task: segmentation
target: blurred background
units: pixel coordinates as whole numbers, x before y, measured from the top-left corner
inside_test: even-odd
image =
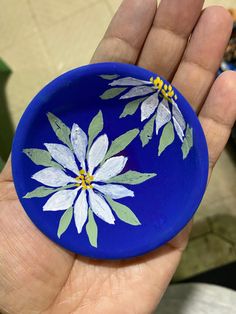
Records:
[[[35,94],[47,83],[58,75],[75,67],[88,63],[95,49],[102,37],[121,0],[0,0],[0,137],[0,167],[8,157],[15,128],[25,108]],[[217,283],[228,285],[236,285],[231,278],[236,278],[235,266],[236,260],[236,149],[231,138],[216,168],[207,193],[195,218],[193,231],[189,245],[185,253],[181,264],[175,276],[174,281],[193,280],[206,280]],[[236,8],[236,0],[208,0],[205,5],[220,4],[230,8]],[[226,59],[236,58],[235,50],[232,57],[230,47]],[[221,69],[224,70],[228,65],[224,62]],[[235,40],[233,44],[235,49]]]

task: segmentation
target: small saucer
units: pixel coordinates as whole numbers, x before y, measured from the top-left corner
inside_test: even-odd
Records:
[[[144,69],[131,65],[116,63],[102,63],[78,68],[61,75],[41,90],[30,103],[23,115],[18,126],[13,144],[12,163],[14,182],[19,199],[32,222],[49,238],[66,249],[85,256],[103,259],[119,259],[137,256],[155,249],[172,239],[191,219],[198,207],[205,191],[208,177],[208,150],[203,132],[196,115],[186,100],[173,86],[158,75]]]

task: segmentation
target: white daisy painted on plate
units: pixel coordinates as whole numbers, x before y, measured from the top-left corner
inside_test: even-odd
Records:
[[[48,113],[48,118],[52,127],[61,143],[44,143],[46,149],[25,149],[24,153],[37,165],[45,167],[33,174],[32,179],[42,184],[33,191],[26,194],[23,198],[49,197],[43,206],[43,211],[64,211],[59,223],[57,235],[60,238],[70,225],[73,217],[78,234],[81,234],[86,224],[86,231],[91,245],[97,247],[98,228],[96,222],[95,216],[107,223],[112,225],[115,224],[117,218],[128,224],[135,226],[142,224],[132,210],[120,202],[120,199],[135,196],[133,190],[125,186],[140,184],[156,176],[156,173],[142,173],[130,170],[126,172],[123,172],[129,158],[122,155],[115,156],[122,151],[135,139],[139,132],[138,128],[131,130],[121,135],[110,143],[107,134],[100,134],[103,129],[103,116],[101,110],[93,119],[90,124],[88,130],[88,135],[82,130],[78,124],[74,123],[70,130],[61,120],[51,113]]]
[[[151,77],[149,81],[142,80],[131,77],[120,78],[119,75],[100,75],[103,79],[111,81],[109,84],[110,88],[103,93],[99,98],[106,100],[119,96],[119,99],[124,100],[134,99],[126,105],[120,116],[122,118],[135,114],[140,106],[141,112],[141,122],[146,122],[139,136],[143,147],[147,145],[153,136],[154,130],[157,136],[161,131],[161,136],[158,149],[158,155],[160,156],[168,146],[169,146],[175,141],[176,134],[182,144],[181,148],[184,160],[187,157],[193,145],[193,130],[190,126],[186,124],[185,120],[177,104],[178,97],[175,92],[171,84],[167,84],[159,77],[155,78]]]

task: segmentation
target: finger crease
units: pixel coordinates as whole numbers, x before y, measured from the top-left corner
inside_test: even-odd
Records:
[[[216,72],[216,71],[211,69],[206,66],[203,65],[203,64],[193,61],[189,60],[185,58],[183,58],[182,63],[183,64],[185,64],[199,68],[205,72],[206,72],[212,76],[215,76]]]
[[[137,52],[137,50],[141,47],[137,47],[130,42],[126,39],[118,36],[117,35],[113,36],[109,35],[108,37],[104,37],[105,40],[114,40],[122,43],[129,47],[131,49],[135,51],[136,54]]]
[[[163,31],[171,34],[177,37],[186,41],[188,40],[189,36],[189,34],[186,34],[182,32],[178,32],[178,31],[172,29],[165,26],[157,25],[153,24],[153,29],[159,31]]]
[[[228,130],[231,130],[232,126],[232,123],[228,122],[226,122],[226,121],[221,118],[223,117],[213,116],[210,117],[205,114],[206,113],[201,112],[200,115],[200,117],[206,120],[209,120],[218,125],[219,125],[224,128]]]

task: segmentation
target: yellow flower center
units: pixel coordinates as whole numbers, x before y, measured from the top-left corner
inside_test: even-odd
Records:
[[[92,183],[94,179],[94,177],[88,172],[87,172],[83,169],[82,168],[79,172],[79,176],[75,178],[79,182],[76,185],[80,187],[81,186],[83,190],[90,189],[92,189],[93,188]]]
[[[161,94],[162,97],[168,101],[177,100],[178,98],[173,89],[172,85],[170,85],[164,84],[163,80],[159,77],[158,76],[155,80],[152,76],[149,81],[153,84],[154,88],[159,90]]]

